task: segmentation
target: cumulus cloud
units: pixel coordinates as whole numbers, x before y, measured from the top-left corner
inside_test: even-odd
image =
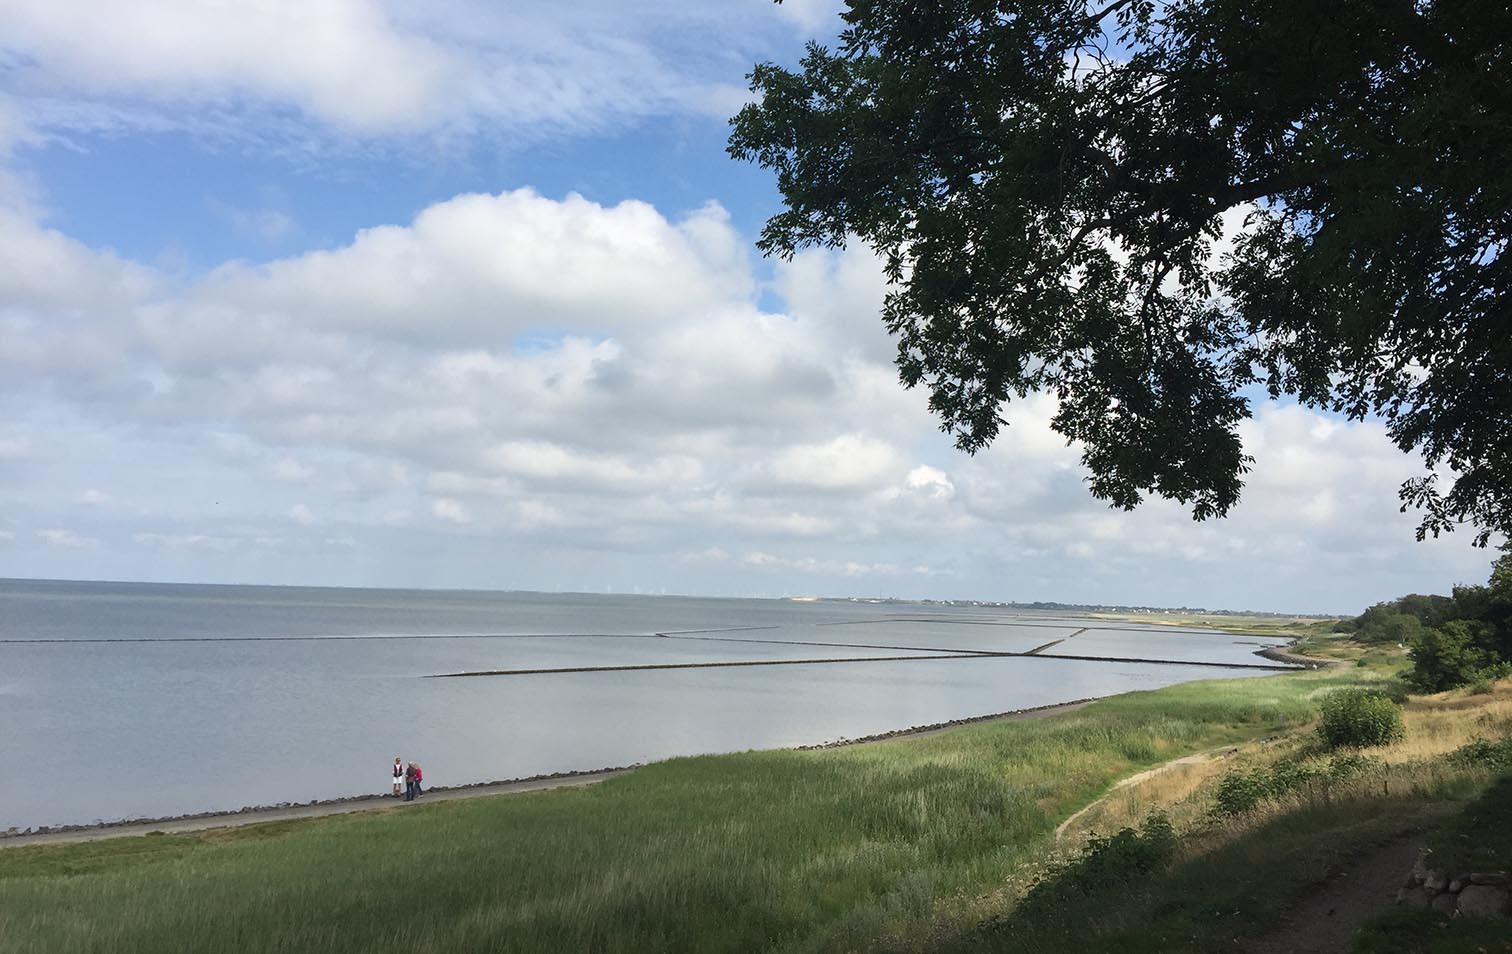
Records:
[[[790,37],[784,17],[814,28],[829,18],[823,4],[798,3],[791,10],[768,3],[722,4],[717,9],[657,0],[630,5],[594,0],[567,5],[531,0],[500,6],[472,0],[452,0],[416,7],[383,0],[328,0],[315,4],[283,0],[231,0],[213,5],[184,0],[154,0],[126,5],[13,0],[5,5],[6,29],[0,45],[33,119],[52,126],[196,127],[239,136],[250,124],[236,121],[249,112],[273,121],[292,115],[337,135],[368,138],[419,133],[469,134],[486,125],[517,136],[607,128],[650,115],[683,113],[727,115],[733,92],[729,77],[758,59],[757,37]]]
[[[229,263],[187,284],[20,218],[0,235],[0,297],[0,394],[29,412],[10,416],[0,443],[0,487],[24,517],[0,568],[27,566],[27,547],[121,555],[122,576],[148,552],[245,579],[287,580],[294,566],[330,581],[550,587],[598,576],[676,592],[831,592],[1333,608],[1484,575],[1485,556],[1450,542],[1415,548],[1410,517],[1396,513],[1394,488],[1416,465],[1391,447],[1380,424],[1346,422],[1299,407],[1265,406],[1241,435],[1258,462],[1232,518],[1195,525],[1180,507],[1157,501],[1126,515],[1089,497],[1076,448],[1049,429],[1055,399],[1037,395],[1006,408],[1009,425],[993,447],[971,458],[954,451],[927,411],[925,395],[901,389],[879,331],[875,264],[854,253],[811,253],[778,270],[779,298],[756,303],[757,278],[742,237],[715,205],[672,218],[642,201],[607,205],[524,190],[440,201],[403,224],[374,225],[342,245],[262,263]],[[112,434],[112,492],[144,509],[74,531],[99,478],[40,446],[63,445],[55,420],[67,417],[79,448]],[[382,569],[378,579],[345,577],[358,564]]]

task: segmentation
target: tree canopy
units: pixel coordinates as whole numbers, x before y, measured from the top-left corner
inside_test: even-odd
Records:
[[[881,317],[896,336],[901,381],[929,389],[931,409],[962,449],[975,452],[996,438],[1011,400],[1042,390],[1059,398],[1053,428],[1081,445],[1093,494],[1129,509],[1151,492],[1187,504],[1197,519],[1224,514],[1237,502],[1249,464],[1236,428],[1265,394],[1360,419],[1379,416],[1400,448],[1421,453],[1426,470],[1401,488],[1402,507],[1422,510],[1418,538],[1472,524],[1479,544],[1512,528],[1512,197],[1512,5],[1484,0],[914,0],[850,0],[836,48],[810,44],[797,71],[762,63],[749,76],[755,99],[732,120],[730,154],[773,170],[786,207],[765,225],[758,246],[777,256],[859,238],[881,254],[890,284]],[[1245,223],[1236,238],[1224,238],[1224,221]]]

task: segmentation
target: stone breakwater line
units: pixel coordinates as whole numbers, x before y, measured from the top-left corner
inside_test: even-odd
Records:
[[[1281,672],[1296,671],[1297,665],[1271,665],[1260,663],[1245,663],[1060,654],[1042,652],[1046,645],[1029,652],[952,651],[942,655],[920,655],[898,656],[696,662],[482,670],[432,674],[423,678],[459,678],[493,676],[524,676],[556,674],[771,666],[849,664],[927,660],[1005,658],[1040,660],[1055,660],[1253,670]]]

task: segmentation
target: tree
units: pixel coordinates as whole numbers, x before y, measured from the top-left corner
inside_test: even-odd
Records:
[[[897,337],[900,380],[929,390],[931,407],[962,449],[975,452],[996,438],[1010,400],[1045,390],[1059,399],[1055,430],[1081,444],[1093,494],[1130,509],[1150,492],[1186,503],[1198,520],[1228,512],[1250,464],[1236,432],[1256,397],[1289,398],[1356,419],[1379,415],[1402,450],[1419,450],[1428,470],[1401,487],[1402,507],[1422,510],[1418,538],[1473,524],[1478,545],[1512,529],[1512,272],[1506,253],[1512,217],[1512,5],[1465,0],[1097,0],[850,0],[837,49],[811,44],[796,72],[767,62],[750,73],[755,100],[734,117],[728,151],[774,171],[786,208],[767,222],[758,244],[765,253],[790,256],[805,246],[841,246],[856,236],[881,254],[891,286],[881,317]],[[1220,248],[1225,214],[1247,224],[1230,249]]]
[[[1491,626],[1478,621],[1456,620],[1445,623],[1442,627],[1426,629],[1415,639],[1409,652],[1414,664],[1406,677],[1413,686],[1425,692],[1438,692],[1471,682],[1499,661],[1495,651],[1487,647],[1491,640]]]

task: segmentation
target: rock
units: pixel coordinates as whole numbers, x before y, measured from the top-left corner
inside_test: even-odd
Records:
[[[1419,887],[1407,890],[1403,903],[1410,908],[1423,910],[1429,907],[1433,894],[1423,888]]]
[[[1466,883],[1463,879],[1453,879],[1448,886],[1448,891],[1451,893],[1456,893],[1460,892]]]
[[[1419,851],[1412,869],[1412,874],[1416,879],[1420,884],[1428,872],[1427,859],[1430,849],[1424,848]]]
[[[1449,882],[1447,875],[1441,872],[1430,870],[1425,875],[1423,883],[1423,887],[1428,890],[1436,893],[1444,890],[1447,886]]]
[[[1461,915],[1477,917],[1498,918],[1507,916],[1509,899],[1507,891],[1497,886],[1472,884],[1461,891],[1457,898],[1457,910]]]
[[[1434,912],[1446,914],[1451,914],[1455,912],[1456,908],[1456,899],[1455,895],[1446,892],[1436,895],[1431,901],[1429,907]]]
[[[1473,873],[1466,875],[1464,880],[1477,885],[1506,885],[1510,879],[1506,873],[1496,872],[1498,873]]]

